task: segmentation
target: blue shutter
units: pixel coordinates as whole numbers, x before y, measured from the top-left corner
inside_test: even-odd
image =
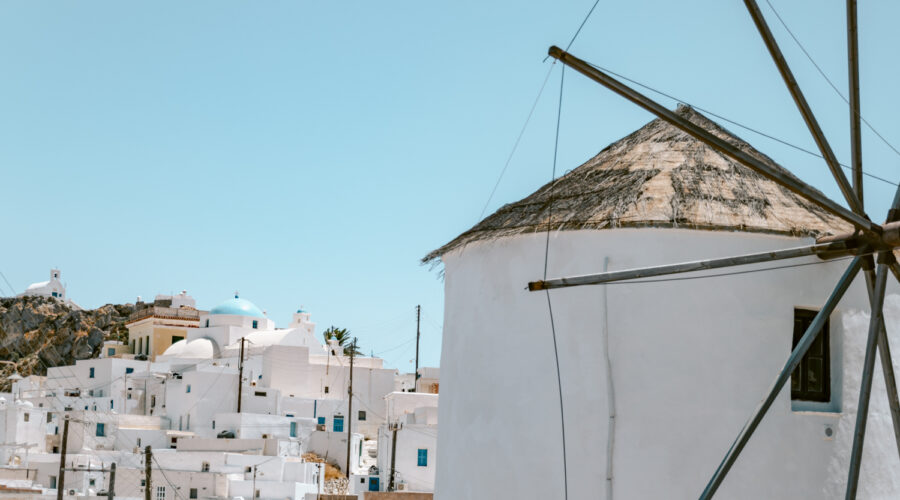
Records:
[[[290,422],[290,437],[297,437],[297,423],[295,422]]]
[[[320,425],[325,425],[326,421],[326,418],[321,416],[317,418],[317,424]]]
[[[89,378],[95,378],[95,368],[93,367],[92,366],[89,370]]]
[[[101,437],[105,436],[105,424],[103,423],[97,423],[96,426],[96,436]]]
[[[334,417],[333,422],[333,431],[336,432],[343,432],[343,418],[342,416],[340,417]]]
[[[418,449],[417,457],[418,461],[418,466],[425,467],[427,467],[427,449]]]

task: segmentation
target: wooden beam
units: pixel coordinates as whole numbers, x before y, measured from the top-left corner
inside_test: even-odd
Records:
[[[530,282],[528,286],[530,291],[588,285],[593,285],[637,279],[722,268],[766,262],[816,255],[826,258],[831,258],[843,255],[850,255],[854,252],[853,240],[838,240],[827,243],[743,255],[649,267],[624,270]]]
[[[791,71],[755,0],[744,0],[745,4],[777,67],[793,99],[841,191],[850,208],[857,214],[864,215],[863,206],[847,179],[819,125]]]
[[[872,382],[874,375],[874,368],[878,334],[883,320],[883,307],[888,267],[885,262],[879,262],[876,278],[874,294],[871,302],[869,331],[867,339],[861,384],[858,402],[856,419],[845,500],[852,500],[856,498],[863,447],[865,436]]]
[[[861,125],[859,79],[858,47],[857,10],[857,0],[847,0],[847,22],[849,94],[850,122],[851,160],[853,188],[862,208],[864,204],[863,173],[862,166]]]
[[[735,145],[714,135],[706,130],[615,79],[584,61],[553,45],[549,50],[549,55],[636,104],[723,154],[806,199],[830,213],[846,221],[869,234],[878,235],[881,228],[866,217],[855,213],[838,204],[804,182],[757,158],[748,154]]]

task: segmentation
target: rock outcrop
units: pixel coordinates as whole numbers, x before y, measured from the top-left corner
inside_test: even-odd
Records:
[[[23,376],[34,374],[44,375],[48,367],[74,364],[75,360],[92,358],[99,355],[102,344],[106,339],[127,340],[126,321],[135,308],[132,304],[117,305],[108,304],[94,310],[77,310],[54,298],[34,297],[0,298],[0,360],[12,361],[17,365],[0,364],[0,389],[8,389],[6,377],[16,370]]]

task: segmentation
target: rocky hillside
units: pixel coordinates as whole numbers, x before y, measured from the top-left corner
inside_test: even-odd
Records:
[[[0,298],[0,359],[14,362],[19,373],[23,376],[31,374],[45,374],[47,367],[74,364],[75,360],[99,356],[102,344],[105,339],[125,340],[127,336],[125,322],[134,309],[133,304],[115,305],[109,304],[94,310],[76,310],[54,298],[32,297]],[[6,378],[14,369],[12,365],[2,364],[0,368],[0,390],[8,390]]]

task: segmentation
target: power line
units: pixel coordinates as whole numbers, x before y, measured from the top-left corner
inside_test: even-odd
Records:
[[[479,220],[483,219],[485,213],[490,203],[493,198],[502,179],[509,166],[512,159],[529,124],[538,103],[542,95],[550,76],[555,66],[555,61],[549,68],[537,95],[534,101],[523,125],[517,137],[504,165],[492,190],[479,216]]]
[[[876,136],[896,154],[900,157],[900,151],[884,138],[862,115],[851,107],[849,101],[840,91],[816,62],[797,37],[793,33],[769,0],[765,0],[781,24],[808,59],[813,65],[819,73],[837,94],[850,108],[850,112],[856,114]]]
[[[0,270],[0,276],[9,288],[11,293],[10,297],[14,297],[16,295],[15,293],[15,289],[10,283],[4,274]]]
[[[699,106],[660,90],[599,65],[586,61],[590,66],[662,96],[683,104],[736,126],[794,149],[824,160],[822,155],[813,151],[791,143],[787,141],[736,121]],[[868,172],[862,171],[864,175],[896,187],[900,184]],[[838,163],[845,169],[852,170],[852,167],[843,163]]]
[[[577,30],[566,47],[566,52],[568,52],[570,48],[575,41],[578,36],[590,17],[593,12],[599,3],[600,0],[596,0],[593,5],[584,18],[582,22]]]

